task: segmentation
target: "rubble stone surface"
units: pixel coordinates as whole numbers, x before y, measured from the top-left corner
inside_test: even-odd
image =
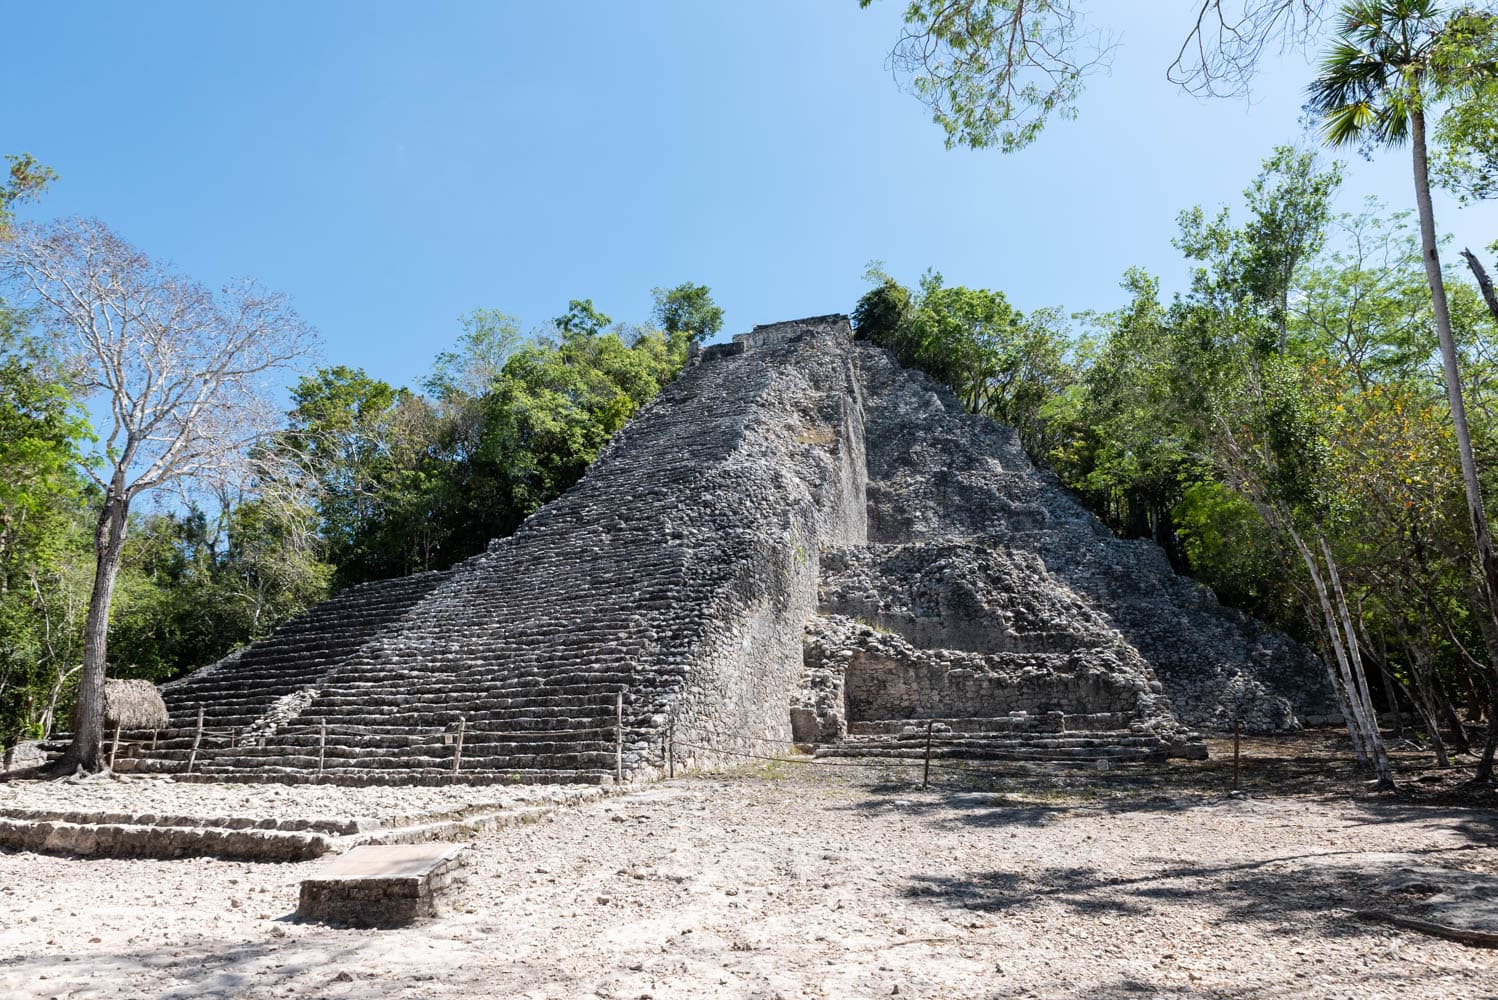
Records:
[[[841,752],[896,751],[907,723],[942,720],[954,753],[987,740],[991,751],[1072,760],[1196,753],[1190,726],[1243,724],[1270,730],[1333,714],[1321,664],[1291,640],[1219,605],[1204,587],[1175,575],[1153,544],[1117,539],[1024,454],[1012,429],[965,413],[951,393],[870,345],[853,342],[846,317],[829,316],[767,326],[706,350],[617,436],[576,486],[480,555],[446,571],[356,587],[230,658],[164,689],[174,725],[152,750],[139,738],[122,750],[123,767],[214,778],[380,782],[595,782],[660,774],[670,743],[680,766],[712,766],[789,740],[841,745]]]

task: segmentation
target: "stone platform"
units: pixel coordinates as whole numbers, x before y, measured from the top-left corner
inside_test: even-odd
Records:
[[[159,777],[131,777],[117,780],[59,781],[9,781],[0,783],[0,849],[89,857],[175,858],[208,857],[244,861],[285,862],[305,861],[367,845],[462,839],[486,830],[531,822],[557,809],[585,803],[612,793],[611,789],[583,785],[519,787],[457,785],[444,788],[312,786],[232,783],[218,786]]]
[[[411,844],[358,847],[326,864],[316,876],[301,882],[297,919],[366,927],[400,926],[417,919],[439,915],[442,903],[462,885],[465,846],[440,843]]]

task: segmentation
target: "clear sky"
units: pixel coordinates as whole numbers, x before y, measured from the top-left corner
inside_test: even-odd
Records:
[[[1297,139],[1302,89],[1314,71],[1303,55],[1266,62],[1253,103],[1194,100],[1163,79],[1195,0],[1095,2],[1122,36],[1111,75],[1092,79],[1077,122],[1057,124],[1021,154],[947,151],[922,107],[895,87],[883,61],[898,28],[899,0],[860,13],[854,0],[591,2],[318,2],[30,3],[7,9],[5,56],[0,65],[0,152],[30,152],[59,171],[62,180],[26,216],[96,215],[149,252],[210,283],[245,274],[286,291],[323,336],[325,359],[413,385],[457,332],[456,317],[476,307],[503,308],[530,326],[562,312],[569,297],[588,297],[617,320],[645,320],[652,286],[703,281],[726,309],[728,333],[763,322],[852,309],[866,262],[878,258],[907,282],[933,266],[955,283],[1003,289],[1019,308],[1107,309],[1120,304],[1120,272],[1142,264],[1179,289],[1187,272],[1169,243],[1180,208],[1235,201],[1273,144]],[[1406,151],[1370,163],[1351,157],[1345,205],[1377,192],[1399,208],[1413,206]],[[1475,248],[1498,239],[1498,208],[1438,203],[1441,227]]]

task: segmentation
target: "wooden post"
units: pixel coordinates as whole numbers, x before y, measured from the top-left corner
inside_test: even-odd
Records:
[[[320,722],[318,765],[318,773],[319,777],[323,776],[325,764],[326,736],[326,720],[324,717]]]
[[[238,727],[236,726],[230,728],[229,743],[230,748],[235,748],[237,744]]]
[[[622,784],[623,729],[623,691],[617,695],[616,704],[616,761],[615,778],[616,784]]]
[[[121,724],[117,721],[114,731],[113,738],[108,765],[109,770],[113,771],[120,740]]]
[[[1235,719],[1234,732],[1234,758],[1233,781],[1233,791],[1236,792],[1240,790],[1240,722]]]
[[[150,749],[154,752],[156,750],[159,734],[159,730],[153,730],[151,745]]]
[[[457,775],[460,769],[463,744],[466,730],[466,717],[460,716],[458,731],[455,744],[455,751],[453,761],[453,774]]]
[[[200,704],[197,719],[195,735],[187,767],[187,773],[192,773],[193,768],[197,754],[201,741],[203,731],[204,709]]]
[[[668,777],[674,778],[674,716],[668,724],[667,758],[668,760]]]
[[[932,737],[934,725],[934,720],[928,720],[927,736],[926,743],[922,785],[923,790],[928,787],[932,748]]]

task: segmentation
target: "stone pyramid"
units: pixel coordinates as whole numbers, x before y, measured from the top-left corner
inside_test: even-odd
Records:
[[[821,754],[906,753],[931,730],[939,754],[988,759],[1133,760],[1202,753],[1191,728],[1242,720],[1250,729],[1281,729],[1334,714],[1321,665],[1293,641],[1219,605],[1205,587],[1175,575],[1152,543],[1118,540],[1022,452],[1013,430],[964,412],[954,397],[922,374],[899,368],[885,351],[853,341],[846,316],[828,316],[766,326],[706,350],[618,435],[575,487],[477,556],[447,570],[352,588],[234,655],[163,688],[174,726],[154,748],[133,744],[120,767],[236,779],[374,782],[595,781],[659,774],[672,747],[678,766],[715,766],[801,741]]]

